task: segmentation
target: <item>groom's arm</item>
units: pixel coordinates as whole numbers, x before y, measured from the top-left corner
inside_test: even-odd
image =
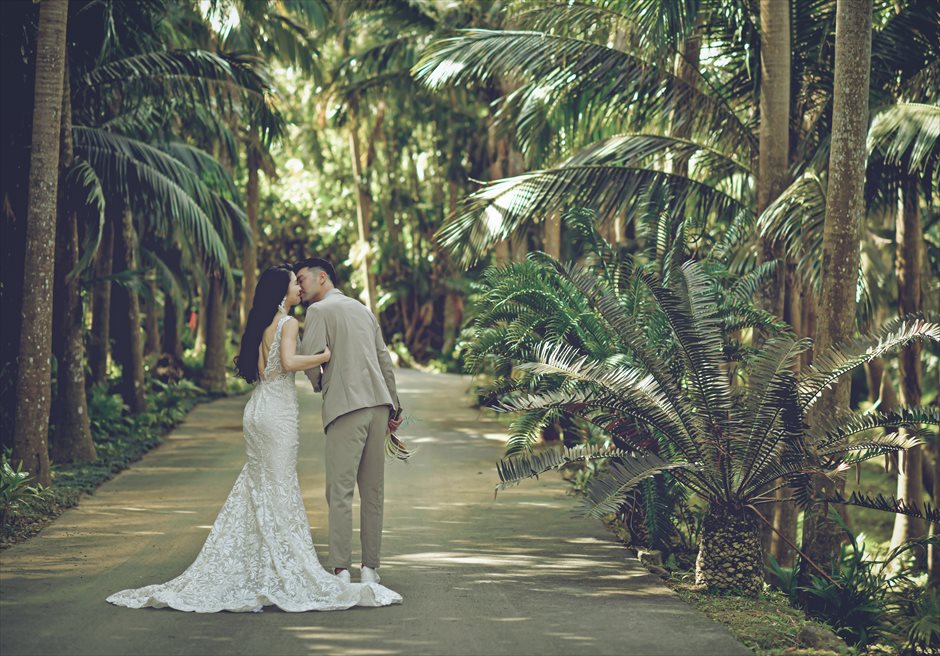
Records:
[[[322,316],[313,303],[307,308],[304,323],[304,331],[300,346],[300,352],[304,355],[313,355],[323,352],[326,348],[326,327]],[[313,385],[314,391],[320,392],[322,375],[320,365],[306,370],[305,374]]]
[[[394,375],[394,368],[386,346],[384,342],[379,324],[376,320],[374,323],[375,339],[375,346],[379,364],[388,390],[394,403],[396,410],[400,410],[401,406],[397,392],[397,388]]]

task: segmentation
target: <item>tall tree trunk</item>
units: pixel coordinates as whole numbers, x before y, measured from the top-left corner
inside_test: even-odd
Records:
[[[171,355],[176,363],[182,362],[183,353],[182,342],[182,314],[181,309],[172,293],[166,292],[164,298],[163,351]]]
[[[363,171],[360,141],[358,131],[358,103],[351,100],[348,113],[348,125],[350,150],[357,205],[357,225],[358,231],[360,272],[363,277],[365,303],[378,320],[377,295],[375,279],[372,269],[372,249],[370,239],[370,227],[372,215],[372,200],[370,191],[368,173]]]
[[[559,212],[553,211],[544,217],[543,232],[543,248],[545,252],[556,259],[560,259],[561,255],[561,218]]]
[[[792,567],[795,562],[795,551],[789,544],[797,544],[797,527],[798,511],[795,503],[792,499],[792,491],[788,486],[777,489],[775,495],[778,501],[772,519],[775,530],[770,541],[770,551],[778,562],[784,567]],[[784,296],[786,300],[783,319],[790,324],[797,335],[802,334],[802,283],[793,263],[788,263],[785,274],[785,282],[787,290]],[[799,360],[793,365],[794,372],[798,374],[801,367]],[[781,534],[787,538],[782,539]]]
[[[899,216],[896,222],[896,246],[895,265],[898,288],[898,312],[900,316],[923,311],[922,280],[924,242],[919,213],[916,181],[908,181],[902,186],[899,207]],[[898,355],[900,404],[910,407],[920,406],[921,402],[921,369],[919,364],[922,346],[918,341],[905,347]],[[897,497],[921,505],[924,500],[924,487],[922,473],[923,447],[918,446],[899,453]],[[891,544],[892,548],[927,534],[926,520],[896,514]],[[920,567],[926,567],[926,553],[918,548],[914,553]],[[907,432],[905,428],[898,432]]]
[[[692,31],[680,45],[674,61],[674,73],[677,78],[693,89],[697,87],[700,75],[699,70],[701,55],[703,18],[700,11]],[[695,113],[702,110],[697,107],[691,107],[685,104],[673,105],[670,116],[670,131],[675,138],[687,140],[692,137],[693,120]],[[688,178],[689,173],[690,155],[683,154],[674,156],[669,165],[672,172],[677,175]],[[629,52],[624,41],[624,47],[618,48]],[[684,218],[684,210],[680,216]]]
[[[115,356],[119,359],[122,370],[120,393],[131,413],[138,414],[146,411],[145,379],[141,325],[140,301],[137,292],[117,284],[113,290],[115,310],[120,315],[113,317],[120,328],[120,339],[116,340]],[[119,259],[122,270],[133,271],[138,269],[137,250],[137,240],[133,222],[133,211],[125,205],[121,212],[121,222],[115,236],[115,251]]]
[[[860,222],[865,209],[863,196],[865,177],[866,142],[868,126],[872,23],[872,0],[837,0],[834,85],[831,146],[828,173],[829,178],[823,239],[823,258],[821,270],[821,292],[818,301],[815,347],[817,354],[852,337],[855,331],[856,292],[858,277]],[[837,558],[842,538],[841,530],[825,516],[826,504],[815,504],[804,516],[803,546],[808,557],[825,568]],[[815,409],[814,417],[831,416],[839,410],[849,410],[850,380],[842,380],[823,394]],[[831,480],[823,476],[815,476],[813,482],[817,495],[825,495],[842,491],[844,479]],[[799,582],[805,584],[810,576],[808,564],[802,563]]]
[[[145,301],[144,308],[145,312],[144,319],[144,329],[145,335],[144,352],[145,356],[158,355],[162,352],[161,335],[159,328],[159,316],[160,310],[157,298],[157,288],[155,276],[155,272],[149,270],[145,275],[145,283],[149,291],[149,297]]]
[[[52,317],[50,310],[53,300],[54,255],[55,243],[48,237],[55,234],[58,193],[61,118],[68,14],[68,0],[44,0],[40,6],[36,58],[36,66],[28,198],[21,326],[16,387],[16,402],[12,460],[23,465],[37,483],[49,485],[50,477],[47,439],[51,398]]]
[[[493,121],[491,121],[488,131],[488,137],[490,156],[490,164],[488,174],[491,181],[508,177],[509,157],[509,145],[506,138],[498,135]],[[504,266],[511,261],[510,247],[508,238],[495,243],[493,263],[498,266]]]
[[[114,254],[114,230],[112,221],[105,221],[100,245],[95,261],[95,280],[93,284],[92,317],[92,329],[89,338],[89,362],[91,370],[91,380],[93,384],[102,384],[106,381],[111,350],[110,345],[110,336],[112,281],[107,279],[112,273]]]
[[[55,287],[53,314],[54,331],[53,340],[57,363],[56,387],[57,392],[51,415],[53,423],[52,454],[56,462],[90,462],[96,460],[96,452],[91,433],[85,385],[84,315],[79,278],[73,271],[79,262],[79,240],[77,215],[68,205],[64,190],[64,185],[60,184],[56,240]],[[64,72],[61,141],[62,179],[74,160],[68,67]]]
[[[226,351],[226,333],[227,315],[221,277],[218,273],[211,273],[210,278],[210,284],[206,308],[206,346],[201,384],[204,389],[211,394],[223,394],[225,389]]]
[[[935,542],[928,547],[928,581],[934,589],[940,588],[940,542]],[[934,436],[934,445],[933,478],[934,482],[932,494],[932,503],[934,508],[940,508],[940,428]],[[930,536],[940,536],[940,524],[932,522],[930,526]],[[940,398],[935,400],[935,404],[940,405]]]
[[[242,267],[243,271],[241,292],[240,314],[240,324],[242,328],[246,323],[257,282],[257,246],[259,235],[259,175],[260,161],[258,150],[257,136],[253,131],[247,149],[247,158],[246,209],[252,240],[244,242],[242,256]]]
[[[194,345],[193,349],[195,353],[201,353],[205,351],[207,340],[207,312],[208,305],[207,301],[208,293],[208,289],[204,289],[200,291],[198,298],[198,309],[196,313],[196,332],[194,338]]]
[[[762,213],[788,185],[791,46],[790,41],[790,0],[760,0],[761,71],[759,107],[760,114],[757,189],[757,214]],[[786,310],[786,266],[779,266],[774,275],[766,280],[760,291],[760,306],[778,317],[782,317]],[[779,559],[778,553],[792,560],[789,548],[777,534],[764,525],[762,537],[765,550]],[[770,237],[761,237],[761,262],[780,260],[783,256],[783,246]],[[769,519],[776,528],[795,521],[795,509],[774,503]],[[755,342],[762,342],[765,335],[755,335]],[[787,494],[782,488],[779,494]]]
[[[790,73],[791,69],[790,6],[789,0],[760,0],[761,46],[761,76],[759,109],[760,113],[757,191],[757,212],[761,213],[784,191],[789,182],[788,168],[789,164]],[[783,316],[785,301],[785,267],[781,266],[762,290],[762,306],[777,316]],[[783,252],[782,246],[766,236],[762,241],[762,261],[781,259]]]

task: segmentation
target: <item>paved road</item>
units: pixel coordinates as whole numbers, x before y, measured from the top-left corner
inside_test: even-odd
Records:
[[[240,421],[246,396],[199,406],[161,446],[28,542],[0,553],[0,649],[4,656],[27,654],[105,655],[110,654],[333,654],[372,656],[423,654],[723,654],[749,654],[723,628],[691,608],[635,563],[596,521],[572,517],[575,504],[558,478],[552,477],[493,496],[495,466],[505,439],[500,426],[467,406],[467,378],[400,371],[401,400],[414,421],[402,431],[421,450],[412,463],[388,465],[383,581],[405,597],[403,606],[328,613],[291,614],[268,608],[264,613],[199,615],[162,609],[129,610],[108,605],[103,599],[112,591],[171,579],[187,566],[198,551],[243,462]],[[302,417],[309,418],[303,430],[299,469],[307,508],[318,550],[325,554],[326,521],[319,398],[298,378]]]

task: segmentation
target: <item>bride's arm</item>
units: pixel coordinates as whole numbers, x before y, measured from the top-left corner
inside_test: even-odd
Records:
[[[283,371],[288,372],[303,371],[328,362],[330,358],[330,352],[328,348],[322,353],[314,355],[300,355],[296,353],[298,329],[298,322],[292,318],[286,321],[282,329],[280,348],[281,367]]]

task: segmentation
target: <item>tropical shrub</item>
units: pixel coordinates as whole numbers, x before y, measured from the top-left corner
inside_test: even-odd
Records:
[[[15,469],[11,466],[9,449],[5,449],[0,459],[0,527],[4,527],[15,521],[18,515],[32,508],[44,506],[50,499],[50,492],[48,488],[41,485],[34,485],[30,483],[30,473],[22,470],[22,462],[18,463]]]
[[[809,614],[823,620],[835,628],[836,632],[850,644],[863,648],[891,635],[901,629],[907,648],[916,651],[940,646],[940,623],[928,613],[937,607],[936,593],[912,582],[912,564],[907,558],[910,550],[940,538],[934,537],[913,541],[891,550],[881,557],[867,553],[866,547],[835,512],[832,520],[839,523],[848,539],[848,543],[842,547],[839,561],[834,566],[829,576],[811,575],[809,585],[805,587],[804,605]]]
[[[742,299],[724,292],[710,262],[673,263],[661,277],[633,259],[612,253],[596,235],[591,222],[568,219],[595,246],[592,260],[583,265],[564,265],[541,253],[526,262],[489,270],[483,275],[479,317],[475,320],[468,363],[477,370],[489,366],[498,371],[514,365],[510,373],[494,380],[486,404],[498,410],[519,413],[509,445],[518,449],[498,464],[501,488],[574,462],[604,459],[607,467],[585,486],[585,511],[597,517],[620,510],[627,494],[646,478],[666,472],[707,503],[698,549],[696,581],[709,587],[755,593],[764,585],[758,504],[772,502],[776,487],[787,484],[803,508],[816,501],[855,504],[940,520],[940,511],[894,500],[831,496],[820,499],[812,487],[811,474],[834,475],[860,461],[922,443],[925,433],[920,424],[940,424],[940,410],[927,408],[899,408],[893,411],[811,418],[810,413],[823,391],[841,376],[916,339],[940,340],[940,324],[916,316],[897,320],[865,338],[815,354],[815,364],[797,374],[793,367],[812,342],[780,330],[775,321]],[[609,436],[608,445],[588,445],[534,453],[530,448],[537,430],[557,416],[570,416],[592,424]],[[757,327],[766,335],[760,349],[743,349],[731,336],[738,330]],[[743,296],[757,277],[734,283]],[[906,427],[909,432],[882,434],[883,429]]]

